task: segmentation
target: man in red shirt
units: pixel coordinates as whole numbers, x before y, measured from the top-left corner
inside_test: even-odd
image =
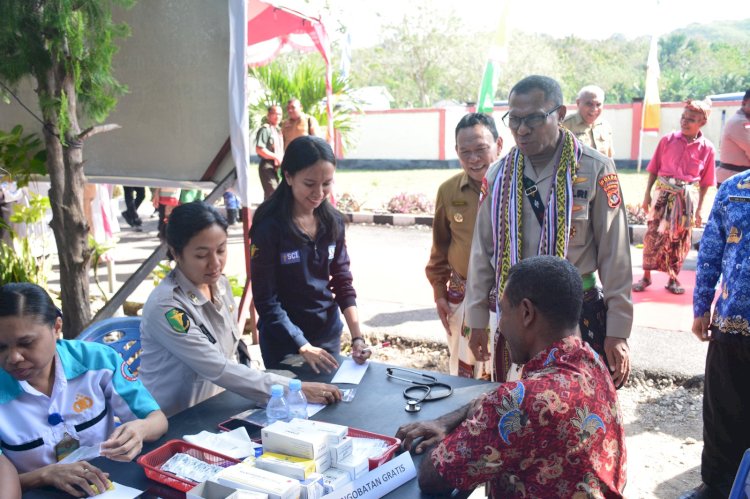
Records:
[[[611,376],[599,357],[579,336],[578,324],[583,298],[581,279],[575,267],[564,259],[552,256],[535,256],[521,261],[510,269],[501,303],[500,327],[510,347],[512,362],[525,365],[520,381],[504,383],[466,406],[433,421],[412,423],[402,426],[397,433],[405,449],[428,453],[419,470],[419,486],[425,492],[431,494],[449,493],[452,489],[471,490],[483,482],[490,482],[491,498],[534,497],[621,497],[626,481],[626,453],[622,418]]]

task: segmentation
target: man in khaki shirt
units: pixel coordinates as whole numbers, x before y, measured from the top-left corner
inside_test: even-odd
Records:
[[[564,235],[563,255],[578,269],[583,278],[585,295],[599,295],[594,274],[597,270],[603,289],[603,304],[599,299],[601,316],[606,316],[606,336],[597,350],[606,357],[616,386],[620,386],[627,380],[630,371],[628,339],[631,331],[633,311],[630,286],[632,275],[627,221],[617,175],[612,161],[589,147],[581,144],[559,125],[566,113],[559,84],[553,79],[542,76],[530,76],[517,83],[510,92],[509,109],[503,119],[510,128],[517,145],[502,159],[488,170],[473,237],[466,293],[466,325],[471,328],[470,346],[478,361],[490,360],[485,327],[489,314],[486,303],[487,292],[496,285],[500,296],[504,287],[501,272],[495,272],[499,262],[503,269],[521,259],[538,254],[557,254],[561,250],[548,227],[563,219],[558,235]],[[518,169],[529,179],[520,186],[507,187],[516,177],[505,175]],[[592,323],[583,315],[582,328],[584,339],[591,341]],[[560,198],[568,201],[562,216],[549,217],[553,207],[560,213]],[[539,194],[536,211],[532,205],[533,194]],[[510,198],[520,210],[505,203]],[[495,188],[497,181],[502,188],[498,194]],[[576,164],[565,163],[567,157]],[[510,219],[511,225],[501,225]],[[500,381],[504,373],[497,372]]]
[[[490,164],[497,160],[502,147],[502,139],[498,134],[494,120],[491,116],[480,113],[471,113],[464,116],[457,125],[455,130],[456,150],[463,171],[446,180],[439,188],[436,199],[433,226],[433,243],[429,261],[425,270],[433,289],[438,316],[446,330],[449,350],[449,374],[467,377],[489,377],[489,372],[485,370],[483,365],[477,365],[468,346],[468,337],[464,335],[463,320],[465,283],[482,179]]]
[[[288,119],[284,120],[281,127],[283,137],[284,149],[296,138],[300,136],[314,135],[318,135],[318,130],[319,126],[317,121],[314,117],[304,113],[300,100],[296,98],[293,98],[288,101],[287,108]]]
[[[563,121],[563,126],[572,131],[581,142],[608,157],[613,159],[612,130],[609,124],[601,118],[601,114],[605,97],[604,92],[599,86],[590,85],[582,88],[579,92],[576,101],[578,112],[566,117]]]

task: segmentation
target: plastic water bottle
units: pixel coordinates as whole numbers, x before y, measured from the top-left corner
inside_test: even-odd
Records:
[[[289,392],[287,395],[286,400],[289,411],[289,418],[307,419],[307,401],[305,396],[301,389],[301,381],[297,379],[290,380],[289,388]]]
[[[287,403],[284,398],[284,386],[276,384],[271,386],[271,397],[266,408],[266,413],[269,425],[278,421],[289,421],[289,409]]]

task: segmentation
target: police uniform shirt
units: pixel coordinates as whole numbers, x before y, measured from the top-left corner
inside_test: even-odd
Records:
[[[582,274],[598,271],[607,308],[607,336],[628,338],[632,327],[633,309],[631,298],[632,273],[627,218],[613,161],[584,145],[576,179],[573,186],[574,201],[567,258]],[[495,270],[493,232],[491,219],[492,185],[496,179],[500,162],[491,165],[486,175],[489,185],[488,196],[480,205],[472,242],[466,294],[466,323],[471,328],[484,328],[490,314],[486,305],[487,292],[495,285]],[[541,235],[541,230],[528,197],[524,195],[522,231],[523,235],[522,250],[524,258],[535,255]],[[542,199],[546,204],[556,162],[551,162],[538,173],[525,158],[524,173],[536,182]]]
[[[585,123],[578,112],[567,116],[563,121],[562,125],[572,132],[582,143],[596,150],[605,156],[613,158],[612,130],[609,124],[600,117],[591,125]]]
[[[212,289],[213,301],[206,298],[178,268],[172,271],[150,295],[144,307],[141,328],[141,343],[142,347],[140,377],[168,417],[219,393],[225,388],[262,404],[270,397],[270,386],[277,383],[288,387],[289,379],[278,375],[262,372],[237,362],[236,352],[240,337],[234,313],[234,300],[228,280],[223,275]]]
[[[3,451],[21,474],[57,462],[55,447],[67,434],[79,441],[79,446],[94,446],[106,440],[114,429],[115,416],[123,422],[144,418],[159,408],[156,402],[140,381],[130,371],[127,365],[115,350],[103,344],[72,340],[59,340],[56,345],[54,385],[50,396],[41,393],[25,381],[17,381],[0,368],[0,438]]]

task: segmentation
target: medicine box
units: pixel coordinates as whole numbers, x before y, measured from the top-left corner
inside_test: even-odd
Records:
[[[335,468],[345,471],[349,474],[351,480],[355,480],[369,471],[369,460],[367,456],[358,455],[358,456],[351,455],[343,459],[338,461]]]
[[[300,484],[298,480],[292,479],[279,474],[270,472],[241,463],[237,465],[227,468],[220,472],[214,477],[220,484],[241,489],[258,492],[266,493],[269,499],[297,499],[300,493]]]
[[[308,459],[268,452],[265,452],[254,461],[257,468],[276,473],[299,480],[303,480],[316,471],[316,466],[315,461]]]
[[[339,443],[335,444],[329,444],[330,453],[331,459],[331,465],[335,467],[337,462],[346,458],[352,455],[353,451],[353,439],[349,437],[344,437]]]
[[[325,433],[329,444],[334,444],[339,442],[347,436],[349,428],[346,426],[312,420],[300,419],[294,418],[289,423],[290,426],[308,431],[316,431]]]
[[[323,480],[323,475],[319,473],[313,473],[306,479],[300,481],[301,489],[300,499],[321,499],[326,493],[325,486]]]
[[[323,473],[322,472],[326,495],[345,485],[351,481],[349,473],[335,468],[331,468]]]
[[[329,452],[327,442],[327,438],[325,434],[315,431],[306,430],[290,426],[289,423],[278,421],[261,430],[261,435],[264,452],[270,452],[311,459],[316,459]]]
[[[198,485],[186,493],[186,499],[268,499],[268,495],[264,493],[237,490],[236,488],[230,487],[211,481],[206,481]]]

